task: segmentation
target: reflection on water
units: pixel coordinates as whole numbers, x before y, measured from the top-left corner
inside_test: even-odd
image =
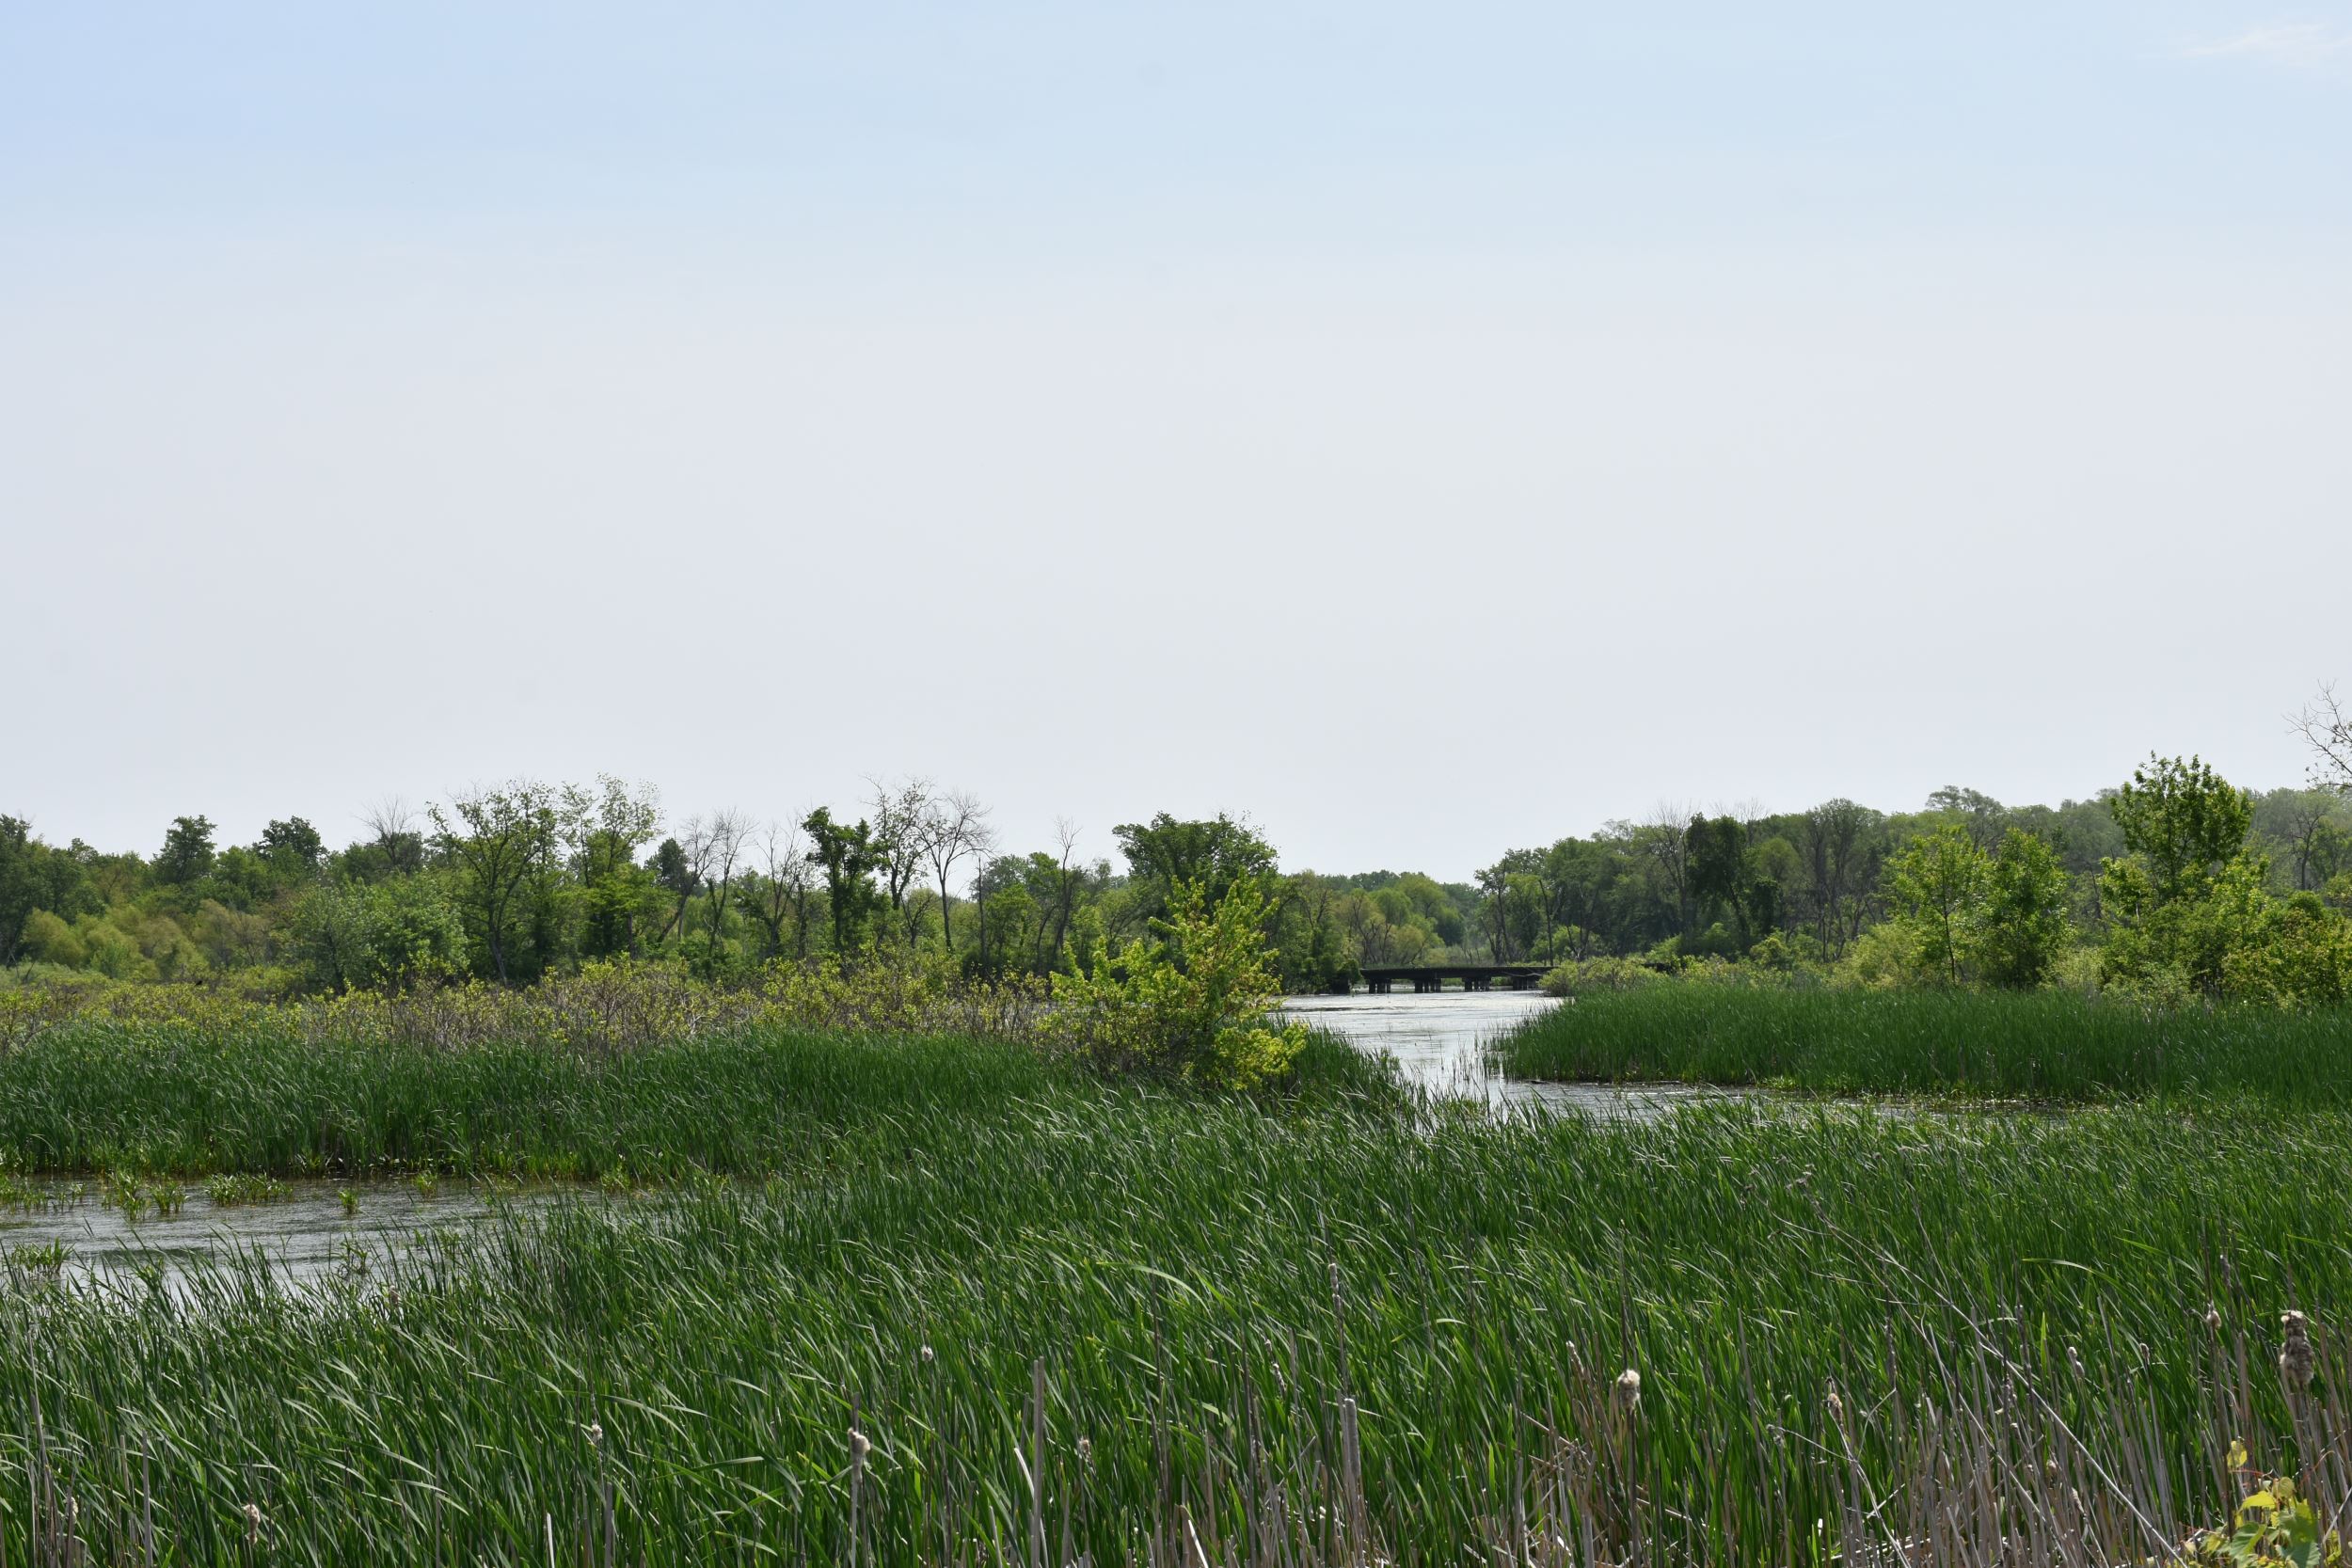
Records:
[[[1290,998],[1285,1011],[1346,1037],[1362,1049],[1393,1056],[1407,1081],[1436,1092],[1485,1101],[1499,1107],[1545,1106],[1607,1119],[1652,1120],[1694,1101],[1740,1097],[1739,1091],[1674,1085],[1626,1085],[1530,1082],[1503,1078],[1494,1058],[1491,1044],[1515,1024],[1560,1005],[1537,992],[1502,990],[1308,996]]]
[[[282,1280],[298,1285],[380,1275],[394,1253],[431,1232],[476,1227],[503,1212],[550,1202],[551,1192],[504,1193],[469,1183],[445,1182],[430,1196],[411,1183],[297,1181],[277,1201],[223,1206],[213,1203],[197,1185],[182,1183],[185,1202],[176,1214],[158,1215],[151,1198],[135,1218],[102,1197],[100,1182],[56,1184],[32,1207],[0,1210],[0,1253],[20,1270],[44,1247],[63,1246],[65,1275],[96,1284],[133,1283],[143,1270],[154,1269],[167,1285],[183,1284],[188,1272],[209,1259],[256,1256]]]

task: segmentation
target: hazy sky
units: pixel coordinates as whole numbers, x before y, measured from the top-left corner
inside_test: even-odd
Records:
[[[768,816],[855,800],[866,774],[920,773],[981,793],[1014,847],[1042,844],[1057,813],[1106,854],[1110,825],[1156,811],[1251,813],[1293,866],[1469,871],[1498,852],[1679,800],[1796,809],[1836,793],[1902,810],[1949,782],[2021,801],[2089,794],[2153,750],[2199,751],[2245,784],[2295,783],[2302,759],[2280,717],[2352,659],[2352,5],[505,5],[255,6],[0,6],[0,804],[49,835],[152,851],[172,814],[205,811],[236,841],[292,813],[345,840],[366,802],[518,774],[651,779],[675,816],[729,804]]]

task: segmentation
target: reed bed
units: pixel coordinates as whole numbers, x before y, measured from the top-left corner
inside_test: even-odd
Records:
[[[675,1179],[694,1172],[756,1176],[789,1167],[848,1123],[901,1110],[949,1105],[979,1110],[1076,1083],[1086,1069],[1047,1037],[1026,989],[961,985],[875,967],[849,979],[824,972],[778,973],[764,990],[724,991],[658,970],[575,977],[515,994],[467,989],[279,1006],[130,987],[93,990],[0,1049],[0,1202],[23,1175],[364,1177],[424,1171],[539,1179]],[[1381,1069],[1336,1037],[1316,1033],[1279,1098],[1396,1092]],[[943,1028],[977,1018],[987,1028]]]
[[[2334,1514],[2347,1491],[2344,1315],[2352,1309],[2352,1258],[2336,1221],[2352,1199],[2352,1117],[2125,1109],[2040,1119],[1708,1110],[1648,1126],[1519,1118],[1342,1095],[1275,1109],[1057,1078],[984,1096],[897,1094],[871,1073],[837,1103],[826,1153],[761,1182],[700,1178],[658,1198],[583,1198],[294,1292],[258,1260],[85,1290],[17,1280],[0,1299],[0,1541],[10,1562],[993,1563],[2113,1563],[2164,1560],[2193,1526],[2220,1523],[2257,1466],[2296,1470]]]
[[[546,1179],[675,1178],[692,1172],[763,1173],[787,1167],[855,1120],[945,1103],[981,1109],[1041,1091],[1073,1070],[1026,1046],[993,1039],[812,1033],[745,1026],[620,1053],[583,1051],[541,1040],[487,1040],[450,1047],[266,1029],[215,1035],[151,1024],[90,1020],[0,1055],[0,1143],[17,1170],[40,1173],[131,1172],[159,1175],[367,1176],[421,1169]]]
[[[1872,991],[1663,984],[1640,989],[1586,993],[1517,1027],[1499,1047],[1504,1071],[1521,1078],[1619,1082],[1656,1081],[1774,1085],[1826,1092],[2010,1098],[2085,1102],[2125,1098],[2244,1094],[2296,1106],[2352,1108],[2352,1013],[2342,1009],[2287,1011],[2241,1006],[2158,1009],[2066,992]]]

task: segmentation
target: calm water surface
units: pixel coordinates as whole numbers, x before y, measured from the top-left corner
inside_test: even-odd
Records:
[[[142,1272],[152,1268],[168,1286],[184,1286],[189,1272],[208,1260],[255,1256],[283,1280],[302,1285],[382,1278],[396,1252],[438,1229],[459,1231],[481,1227],[501,1212],[546,1205],[558,1196],[548,1191],[504,1192],[446,1180],[432,1196],[405,1182],[290,1181],[288,1197],[273,1202],[215,1207],[194,1183],[180,1183],[185,1205],[177,1215],[158,1216],[151,1204],[135,1219],[102,1197],[100,1182],[55,1184],[45,1200],[28,1209],[0,1210],[0,1256],[18,1257],[23,1250],[62,1243],[66,1276],[87,1283],[135,1285]],[[358,1202],[347,1213],[340,1195],[347,1184]]]
[[[1363,1050],[1391,1055],[1408,1081],[1439,1093],[1483,1100],[1495,1106],[1545,1106],[1609,1119],[1655,1120],[1677,1106],[1698,1101],[1741,1097],[1739,1091],[1669,1085],[1618,1085],[1527,1082],[1503,1078],[1494,1058],[1492,1044],[1514,1025],[1561,1005],[1537,992],[1503,990],[1295,997],[1283,1004],[1287,1012],[1344,1036]]]

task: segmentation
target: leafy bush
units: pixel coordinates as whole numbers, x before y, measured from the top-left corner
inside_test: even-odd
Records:
[[[2265,1477],[2237,1507],[2233,1528],[2202,1531],[2186,1544],[2182,1560],[2186,1568],[2336,1568],[2343,1560],[2342,1542],[2336,1530],[2326,1528],[2318,1513],[2290,1477]],[[2233,1444],[2233,1467],[2243,1468],[2245,1449],[2242,1444]]]
[[[1269,1022],[1282,993],[1263,932],[1268,901],[1261,887],[1236,881],[1212,907],[1204,888],[1188,883],[1174,890],[1168,919],[1152,923],[1161,942],[1136,941],[1114,954],[1097,938],[1080,956],[1076,973],[1054,975],[1052,1030],[1112,1071],[1167,1074],[1211,1088],[1252,1089],[1284,1079],[1308,1040],[1304,1023]]]
[[[1550,996],[1564,999],[1589,991],[1614,991],[1637,989],[1665,982],[1668,977],[1656,967],[1631,958],[1601,957],[1565,962],[1548,973],[1540,982],[1542,990]]]

